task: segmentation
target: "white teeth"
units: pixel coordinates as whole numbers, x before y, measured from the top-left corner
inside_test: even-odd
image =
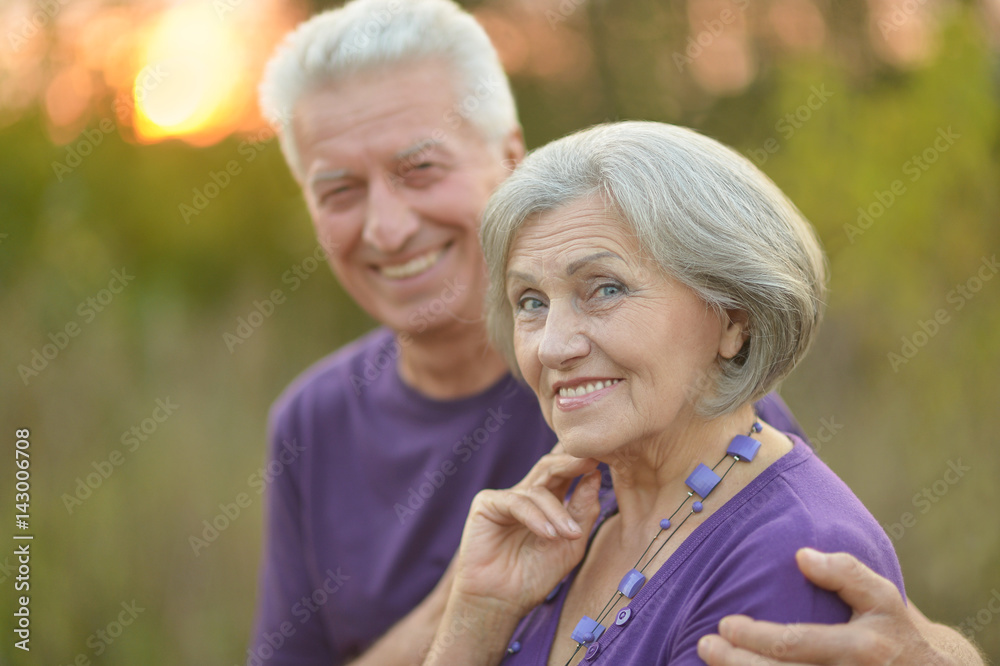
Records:
[[[579,397],[602,389],[613,385],[619,382],[619,379],[610,379],[612,380],[599,381],[595,383],[590,383],[573,388],[561,387],[558,394],[562,397]]]
[[[444,249],[441,248],[415,258],[404,264],[395,266],[384,266],[380,268],[381,275],[391,279],[400,279],[410,277],[423,272],[435,264],[444,253]]]

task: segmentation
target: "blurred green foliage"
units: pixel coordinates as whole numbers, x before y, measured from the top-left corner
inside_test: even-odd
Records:
[[[282,388],[308,364],[373,326],[322,266],[294,289],[282,277],[310,256],[316,244],[299,194],[273,141],[250,147],[241,136],[201,150],[176,142],[137,147],[110,133],[69,174],[53,172],[72,146],[53,146],[35,115],[0,130],[0,293],[3,375],[0,393],[5,459],[1,464],[0,521],[13,526],[11,452],[15,427],[32,429],[32,652],[29,659],[12,648],[8,629],[0,648],[0,663],[70,664],[79,653],[101,664],[241,664],[253,614],[263,504],[250,478],[264,465],[266,409]],[[670,11],[631,1],[614,12],[599,4],[559,28],[580,31],[595,47],[595,65],[573,80],[514,79],[527,137],[533,146],[604,119],[644,118],[691,125],[759,159],[765,146],[778,147],[758,162],[815,224],[829,253],[832,277],[827,322],[812,353],[782,391],[825,458],[890,530],[908,512],[915,522],[895,538],[910,596],[933,619],[957,625],[983,609],[1000,586],[999,457],[1000,279],[986,280],[970,298],[955,295],[1000,248],[1000,123],[996,56],[988,49],[972,9],[959,8],[946,22],[936,58],[909,72],[853,64],[828,52],[798,57],[771,56],[760,78],[741,95],[711,100],[661,67],[664,38],[684,39],[667,15],[663,34],[648,29]],[[276,288],[288,298],[242,343],[230,350],[222,338]],[[242,492],[253,502],[197,556],[188,541]],[[17,370],[71,321],[81,328],[38,375],[23,381]],[[233,159],[241,169],[200,214],[185,221],[178,207],[191,201]],[[64,500],[117,449],[124,459],[79,505]],[[180,406],[137,445],[122,437],[152,415],[158,398]],[[87,314],[86,298],[99,298],[116,269],[136,277],[99,312]],[[132,601],[145,610],[110,646],[97,635]],[[818,86],[832,94],[789,134],[780,121],[799,110]],[[892,189],[898,179],[903,190],[859,235],[846,229]],[[2,568],[13,547],[0,550],[0,610],[9,625],[14,603]],[[1000,619],[975,636],[992,658],[1000,658]],[[950,460],[972,468],[957,483],[940,485]],[[919,346],[912,358],[892,368],[889,353],[902,354],[904,337]],[[936,150],[936,160],[914,180],[911,159]],[[959,135],[945,151],[934,148],[940,130]],[[948,319],[935,329],[927,324],[943,308]],[[926,487],[935,501],[917,502]]]

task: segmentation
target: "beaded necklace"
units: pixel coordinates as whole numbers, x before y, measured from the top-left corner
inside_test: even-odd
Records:
[[[595,619],[585,615],[578,623],[571,634],[571,638],[577,645],[565,666],[572,662],[583,647],[588,646],[587,657],[592,659],[600,648],[596,643],[607,627],[602,623],[612,613],[623,598],[633,599],[647,580],[644,572],[656,558],[669,541],[692,515],[703,510],[703,502],[725,477],[738,461],[752,462],[762,443],[749,435],[761,432],[762,425],[756,420],[746,435],[737,435],[731,441],[724,456],[712,468],[700,462],[684,483],[690,488],[687,495],[675,511],[667,518],[660,520],[659,529],[638,559],[634,567],[625,574],[614,593]],[[692,503],[689,513],[674,528],[672,520],[696,494],[700,498]],[[615,623],[619,625],[627,624],[632,612],[626,607],[617,613]],[[665,532],[669,532],[663,542],[644,565],[640,566],[654,544]],[[522,644],[515,637],[505,653],[509,656],[519,652]],[[714,471],[730,456],[733,460],[720,476]],[[546,599],[551,600],[561,587],[561,583]]]

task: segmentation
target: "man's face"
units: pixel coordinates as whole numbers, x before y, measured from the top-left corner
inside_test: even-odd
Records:
[[[481,214],[492,191],[508,173],[511,160],[520,160],[524,150],[519,130],[500,141],[489,142],[461,116],[449,69],[437,62],[427,62],[360,75],[304,96],[296,108],[293,131],[300,158],[300,179],[317,235],[342,286],[371,316],[395,330],[417,335],[480,320],[487,275],[477,236]]]

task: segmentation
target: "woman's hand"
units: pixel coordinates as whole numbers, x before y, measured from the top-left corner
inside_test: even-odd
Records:
[[[453,592],[466,600],[482,600],[508,608],[518,618],[537,605],[583,557],[589,535],[600,509],[598,499],[600,476],[596,460],[576,458],[561,452],[558,446],[553,452],[543,457],[520,483],[507,491],[485,490],[476,495],[465,526],[459,552]],[[568,503],[563,501],[573,479],[585,473]]]

